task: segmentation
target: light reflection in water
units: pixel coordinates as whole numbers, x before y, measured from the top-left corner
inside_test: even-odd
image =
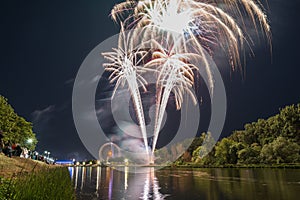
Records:
[[[259,169],[212,169],[190,170],[161,170],[155,171],[154,168],[143,168],[143,173],[128,173],[135,168],[127,167],[123,167],[121,172],[112,168],[92,167],[88,170],[87,167],[74,167],[73,170],[69,169],[73,181],[78,200],[106,199],[122,199],[127,200],[136,199],[151,200],[149,199],[160,200],[167,197],[166,192],[173,200],[190,199],[204,199],[211,200],[224,198],[224,194],[230,199],[243,199],[247,200],[258,199],[271,199],[275,200],[286,199],[299,199],[300,175],[299,171],[295,170],[281,170]],[[91,182],[87,180],[89,179],[86,173],[91,171]]]
[[[147,174],[147,177],[145,181],[144,189],[142,199],[148,199],[148,198],[150,194],[149,195],[150,191],[149,193],[150,189],[149,191],[150,185],[150,181],[149,174]]]
[[[152,199],[164,199],[162,194],[159,192],[160,188],[157,180],[155,176],[155,172],[154,168],[144,168],[143,173],[131,174],[129,172],[130,170],[128,166],[125,166],[121,172],[112,168],[103,168],[99,167],[74,167],[73,169],[69,169],[70,173],[73,171],[72,176],[74,187],[77,193],[81,198],[78,199],[89,199],[83,195],[91,196],[92,193],[94,197],[105,199],[117,199],[121,198],[130,199],[141,199],[145,200]]]
[[[74,183],[75,182],[74,186],[75,190],[77,188],[78,180],[78,168],[76,165],[75,170],[75,179]],[[73,178],[73,180],[74,180],[74,179]]]
[[[124,180],[124,189],[127,190],[128,186],[128,178],[129,168],[126,166],[125,165],[124,172],[125,175]]]
[[[113,184],[113,179],[114,173],[113,175],[113,170],[110,170],[109,183],[109,192],[108,194],[109,200],[113,199],[112,198]]]
[[[160,188],[157,181],[155,176],[155,172],[154,168],[146,168],[146,167],[138,170],[139,173],[131,173],[127,175],[127,177],[129,177],[127,181],[128,185],[126,190],[125,191],[124,199],[139,199],[148,200],[153,199],[160,200],[164,199],[164,195],[162,195],[159,191]],[[124,171],[126,172],[126,168]],[[126,177],[126,173],[124,176]],[[132,168],[131,171],[133,171]]]
[[[91,181],[92,173],[92,169],[93,168],[89,167],[87,169],[87,177],[89,181],[90,183]]]
[[[68,167],[68,170],[70,174],[71,179],[73,179],[74,173],[74,168],[72,167]]]
[[[152,199],[157,200],[161,200],[165,199],[165,196],[160,193],[159,190],[160,189],[159,184],[155,175],[155,173],[154,168],[148,168],[148,172],[146,178],[144,187],[143,196],[140,198],[144,200]]]
[[[101,174],[101,169],[98,165],[97,169],[96,178],[96,192],[95,192],[97,195],[98,198],[99,182],[100,184]]]
[[[82,190],[84,185],[85,179],[85,170],[86,168],[85,167],[81,167],[81,187],[80,188],[82,192]]]

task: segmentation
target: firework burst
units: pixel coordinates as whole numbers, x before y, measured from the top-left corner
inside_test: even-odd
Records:
[[[152,54],[152,60],[147,63],[144,67],[147,68],[154,68],[157,75],[156,91],[156,113],[153,142],[152,147],[152,155],[155,149],[159,133],[163,118],[164,112],[166,108],[170,94],[173,92],[175,99],[176,108],[179,110],[184,100],[183,97],[186,92],[192,99],[195,104],[197,103],[196,98],[192,90],[194,83],[194,73],[198,68],[194,65],[188,62],[200,56],[198,54],[182,52],[180,43],[170,44],[170,49],[166,49],[160,44],[155,40],[151,42],[156,46],[155,50]]]
[[[144,143],[147,154],[149,153],[145,121],[141,97],[139,89],[140,85],[145,91],[146,89],[145,85],[147,82],[140,74],[143,70],[138,64],[143,59],[147,52],[137,49],[133,44],[131,38],[135,36],[135,34],[131,32],[129,33],[125,33],[123,27],[119,35],[118,48],[113,48],[114,52],[106,52],[101,54],[110,62],[103,64],[106,71],[111,73],[109,77],[111,83],[116,83],[113,91],[112,98],[113,98],[119,86],[124,87],[126,83],[132,98],[136,113],[137,117],[141,130],[144,141]]]
[[[244,51],[244,46],[248,46],[250,50],[253,43],[252,39],[248,33],[250,23],[257,33],[260,29],[265,34],[269,42],[271,41],[270,27],[262,5],[258,0],[142,0],[138,1],[132,0],[128,0],[119,4],[114,7],[111,13],[112,18],[117,22],[124,24],[125,29],[133,29],[138,28],[146,41],[151,43],[154,48],[151,49],[152,59],[143,67],[147,70],[151,68],[152,72],[157,74],[156,114],[154,136],[152,148],[152,153],[154,151],[167,102],[171,92],[174,93],[177,110],[180,109],[183,102],[183,94],[187,92],[196,103],[196,99],[191,90],[194,83],[194,71],[197,67],[189,63],[192,58],[197,57],[202,63],[199,67],[203,67],[208,78],[208,82],[211,95],[213,94],[214,84],[213,75],[208,60],[212,58],[216,48],[219,47],[225,51],[232,69],[241,68],[241,51]],[[124,79],[129,85],[129,89],[133,96],[137,96],[135,102],[139,107],[136,111],[143,115],[140,96],[137,86],[138,81],[143,86],[147,83],[139,73],[140,67],[133,65],[131,61],[133,55],[124,53],[131,49],[126,49],[126,44],[119,42],[124,48],[118,48],[116,52],[104,55],[113,62],[106,66],[108,71],[112,70],[112,81],[117,80],[116,87],[120,84],[124,84]],[[193,48],[193,54],[187,46],[188,42]],[[140,115],[140,120],[141,128],[143,129],[141,121],[144,121],[144,117]],[[138,40],[132,37],[132,42]],[[124,30],[122,25],[121,34]],[[129,56],[129,60],[124,58]],[[143,54],[143,50],[139,54]]]
[[[197,47],[197,49],[203,60],[204,66],[208,75],[211,91],[213,91],[213,76],[210,69],[206,52],[213,54],[211,47],[216,44],[220,45],[227,53],[233,71],[237,67],[241,67],[240,56],[240,50],[243,49],[244,43],[250,44],[251,39],[247,33],[247,27],[243,26],[243,21],[244,15],[248,15],[255,28],[257,28],[257,20],[260,24],[262,29],[270,41],[270,27],[261,5],[258,1],[248,0],[217,0],[213,1],[201,0],[157,0],[153,1],[149,0],[141,1],[127,1],[115,6],[112,12],[112,17],[116,20],[124,18],[127,23],[129,28],[136,27],[145,27],[152,34],[157,34],[157,30],[163,31],[167,31],[168,35],[175,40],[182,39],[188,40],[192,39]],[[132,12],[127,17],[122,15],[125,11]],[[241,19],[240,26],[237,22],[237,18]]]

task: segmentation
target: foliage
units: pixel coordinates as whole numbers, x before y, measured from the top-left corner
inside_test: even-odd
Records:
[[[11,192],[13,188],[12,184],[12,180],[7,179],[3,178],[0,177],[0,199],[3,200],[9,200],[13,198],[13,196],[12,192]]]
[[[250,123],[245,125],[245,130],[239,131],[235,131],[230,138],[236,141],[245,143],[249,145],[256,143],[260,144],[260,146],[271,143],[273,141],[278,137],[281,136],[291,140],[299,144],[300,142],[300,104],[288,106],[280,110],[280,113],[265,120],[260,118],[257,122]]]
[[[269,144],[264,145],[261,151],[260,155],[264,163],[277,163],[275,164],[284,163],[295,163],[300,162],[300,154],[299,156],[300,149],[300,145],[285,138],[281,136],[280,136],[275,140]]]
[[[7,199],[11,200],[26,199],[34,200],[43,199],[45,200],[60,199],[72,200],[75,199],[75,195],[74,191],[68,171],[66,168],[62,168],[58,168],[46,169],[41,171],[35,172],[31,172],[33,173],[23,176],[17,177],[13,179],[9,180],[4,180],[6,179],[1,180],[0,191],[0,199]]]
[[[162,164],[168,162],[170,159],[171,161],[171,158],[167,148],[165,147],[162,148],[155,151],[155,159],[156,157],[155,163],[160,164]]]
[[[188,149],[193,149],[192,157],[191,161],[198,165],[199,164],[203,166],[221,166],[244,165],[260,164],[277,165],[283,163],[287,164],[300,163],[300,104],[296,105],[293,105],[280,109],[280,113],[267,119],[258,119],[258,122],[249,123],[244,126],[244,130],[233,131],[232,135],[219,141],[208,153],[202,144],[203,140],[203,135]],[[205,152],[206,157],[202,157],[200,152]]]
[[[177,163],[189,162],[191,161],[193,149],[198,147],[198,145],[201,145],[203,141],[203,138],[195,137],[197,138],[193,139],[189,138],[184,140],[184,141],[173,144],[168,147],[164,147],[155,151],[155,163],[160,164],[165,164],[177,159]],[[178,159],[178,155],[182,155],[179,157]]]
[[[28,122],[22,117],[17,115],[11,105],[9,105],[8,100],[2,96],[0,94],[0,130],[1,130],[4,137],[3,140],[4,143],[9,142],[14,143],[18,143],[23,147],[25,147],[32,150],[34,149],[37,142],[35,135],[32,130],[32,123]],[[31,143],[28,142],[28,139],[32,139]]]
[[[218,142],[215,148],[216,163],[220,165],[227,164],[236,164],[238,160],[238,152],[244,148],[244,146],[243,144],[239,142],[234,142],[236,141],[226,138],[225,138]]]
[[[239,151],[238,152],[238,163],[241,164],[258,164],[260,161],[259,154],[260,156],[260,150],[261,150],[260,146],[247,146]]]

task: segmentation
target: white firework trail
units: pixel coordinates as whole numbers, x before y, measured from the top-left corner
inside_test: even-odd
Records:
[[[179,110],[184,100],[182,96],[186,93],[190,96],[196,105],[197,101],[192,90],[194,83],[194,71],[199,69],[194,65],[188,62],[194,58],[199,57],[199,55],[191,53],[181,52],[181,45],[177,46],[179,43],[172,44],[170,49],[166,50],[163,46],[154,40],[153,42],[157,49],[152,53],[152,60],[147,63],[144,67],[147,68],[154,68],[158,76],[156,86],[157,93],[156,94],[156,114],[153,140],[152,149],[152,155],[154,153],[158,138],[163,118],[164,112],[166,108],[170,94],[173,92],[175,99],[176,108]]]
[[[122,27],[119,35],[118,48],[113,48],[114,52],[106,52],[101,54],[110,62],[103,64],[106,71],[111,72],[109,78],[111,83],[116,83],[113,91],[112,98],[114,97],[115,93],[119,86],[123,87],[127,84],[132,98],[136,113],[138,122],[140,126],[145,147],[147,154],[149,154],[148,142],[147,137],[144,115],[143,107],[140,93],[139,88],[139,84],[145,91],[147,82],[140,74],[143,70],[138,64],[143,59],[147,52],[140,50],[133,45],[131,37],[135,37],[134,32],[129,32],[127,35]]]
[[[208,79],[211,96],[213,94],[214,86],[213,75],[208,61],[213,55],[215,47],[221,47],[227,54],[232,70],[241,67],[240,52],[244,50],[244,44],[248,45],[251,51],[252,40],[250,36],[247,32],[248,28],[245,24],[245,19],[249,19],[256,31],[261,30],[266,36],[271,45],[271,30],[265,13],[262,4],[257,0],[139,0],[128,0],[119,4],[114,7],[111,13],[112,18],[116,21],[122,21],[125,25],[126,29],[137,28],[143,28],[142,32],[146,38],[150,38],[155,47],[152,51],[152,59],[145,67],[154,67],[158,77],[157,83],[156,116],[153,145],[152,146],[152,153],[155,148],[164,112],[169,97],[172,91],[175,96],[177,109],[180,109],[183,99],[183,93],[187,93],[192,94],[191,89],[194,83],[193,70],[196,68],[187,61],[196,54],[190,54],[185,43],[192,43],[195,51],[201,60],[202,66],[205,69]],[[173,41],[174,47],[165,46],[161,40],[156,40],[156,35],[166,38],[166,41]],[[189,95],[194,99],[194,95]]]
[[[267,18],[259,1],[249,0],[172,0],[143,0],[139,1],[127,0],[126,2],[116,5],[111,14],[114,20],[121,19],[123,11],[132,11],[132,14],[125,18],[124,21],[131,21],[129,27],[144,27],[148,29],[150,33],[157,34],[157,30],[168,31],[169,37],[173,37],[174,41],[179,40],[178,35],[187,40],[192,39],[197,47],[197,49],[202,58],[209,80],[210,91],[213,92],[213,75],[210,68],[206,51],[211,52],[211,45],[218,44],[227,52],[231,66],[233,70],[237,67],[241,67],[240,56],[240,52],[243,48],[244,42],[248,43],[247,36],[247,28],[237,23],[237,18],[243,21],[244,15],[249,15],[251,21],[256,28],[256,21],[260,23],[262,29],[270,41],[270,27],[268,23]],[[241,11],[245,10],[245,14]]]

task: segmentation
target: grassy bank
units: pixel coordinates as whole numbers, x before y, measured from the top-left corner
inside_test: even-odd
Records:
[[[75,194],[67,168],[52,166],[45,164],[41,162],[31,160],[19,158],[8,158],[0,155],[0,199],[3,200],[9,199],[15,200],[24,199],[33,200],[46,199],[52,200],[61,199],[68,200],[75,199]]]
[[[39,171],[46,168],[55,168],[55,166],[46,164],[46,163],[30,159],[27,159],[18,157],[14,157],[10,158],[1,154],[0,155],[0,177],[9,178],[13,176],[21,174],[25,174],[29,173],[33,170],[35,171]]]

